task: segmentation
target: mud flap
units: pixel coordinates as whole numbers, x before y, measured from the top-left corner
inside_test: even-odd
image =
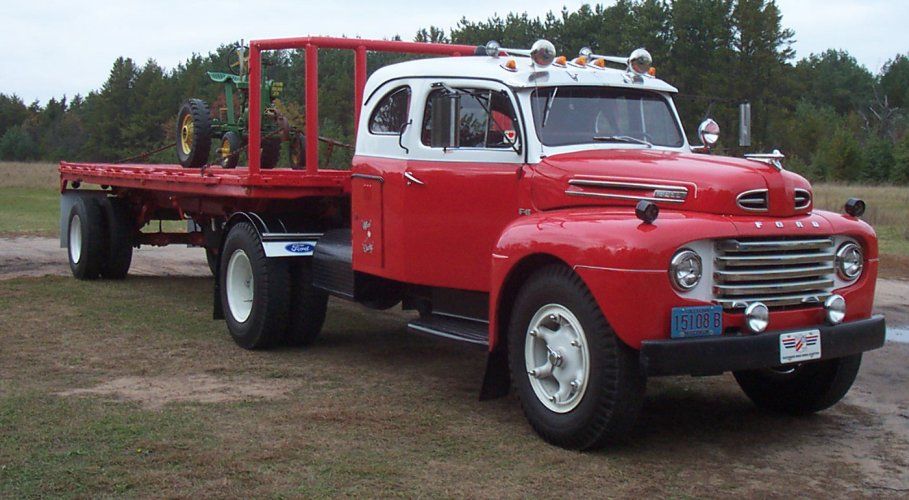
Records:
[[[487,363],[479,399],[483,401],[504,397],[508,395],[511,386],[507,355],[507,350],[500,347],[488,353],[487,359]]]

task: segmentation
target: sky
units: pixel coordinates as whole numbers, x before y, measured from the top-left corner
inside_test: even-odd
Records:
[[[445,1],[429,0],[316,1],[298,0],[159,0],[155,1],[113,0],[0,0],[0,47],[4,48],[0,63],[0,93],[15,93],[27,103],[64,95],[85,94],[100,87],[107,78],[113,61],[119,56],[131,57],[141,64],[151,58],[169,70],[194,52],[206,53],[223,43],[244,39],[315,35],[388,38],[397,34],[410,40],[418,29],[432,25],[451,28],[463,17],[476,21],[514,11],[526,12],[532,17],[543,16],[547,11],[576,10],[585,1],[563,0],[559,1],[525,0],[510,8],[507,2],[468,0]],[[847,50],[874,73],[898,53],[909,53],[909,0],[778,0],[785,26],[796,30],[795,49],[799,58],[831,48]]]

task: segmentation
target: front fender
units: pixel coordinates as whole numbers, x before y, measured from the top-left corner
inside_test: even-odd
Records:
[[[703,302],[686,299],[674,292],[668,278],[668,264],[675,251],[689,241],[727,236],[736,233],[735,226],[722,216],[707,214],[692,215],[678,212],[665,212],[652,224],[646,224],[637,219],[632,209],[603,209],[551,211],[539,213],[518,219],[504,230],[493,251],[490,293],[490,350],[498,345],[500,334],[499,315],[502,308],[502,289],[522,261],[533,256],[546,255],[563,262],[577,272],[591,292],[618,337],[633,348],[639,348],[643,340],[663,338],[668,330],[669,314],[666,306],[702,305]]]

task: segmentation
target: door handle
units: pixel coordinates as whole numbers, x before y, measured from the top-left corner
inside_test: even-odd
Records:
[[[425,183],[417,178],[411,173],[405,170],[404,175],[404,176],[407,180],[408,185],[412,184],[425,185]]]

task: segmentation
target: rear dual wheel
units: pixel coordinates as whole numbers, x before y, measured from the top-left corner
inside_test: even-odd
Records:
[[[129,204],[123,199],[89,196],[80,196],[73,205],[70,211],[67,228],[68,244],[68,260],[72,274],[79,280],[92,280],[100,277],[108,279],[123,279],[127,275],[131,262],[134,239],[134,228],[132,214]]]
[[[220,297],[229,331],[236,344],[246,349],[268,348],[279,344],[306,345],[315,340],[323,326],[327,304],[327,294],[312,287],[309,270],[309,262],[288,258],[270,258],[265,255],[258,233],[252,225],[244,222],[231,227],[224,242],[220,263]]]

